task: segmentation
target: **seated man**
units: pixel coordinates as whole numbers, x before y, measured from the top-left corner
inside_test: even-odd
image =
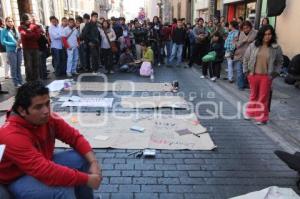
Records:
[[[135,61],[130,49],[131,48],[125,48],[123,53],[120,56],[119,61],[120,71],[123,72],[134,72],[138,69],[136,69],[137,65],[136,66]]]
[[[48,199],[52,198],[61,199],[70,199],[81,198],[88,199],[93,198],[93,189],[97,189],[100,185],[102,178],[100,167],[90,145],[87,141],[77,130],[70,126],[61,118],[57,115],[50,112],[50,103],[49,90],[40,81],[34,81],[23,85],[18,89],[12,111],[7,113],[7,118],[5,123],[0,129],[0,144],[6,145],[3,157],[0,163],[0,187],[8,190],[15,199],[31,199],[35,198]],[[55,139],[58,139],[71,146],[74,150],[65,151],[54,154],[54,149]]]

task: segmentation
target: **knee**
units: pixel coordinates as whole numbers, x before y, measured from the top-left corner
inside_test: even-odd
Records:
[[[74,188],[70,187],[55,187],[57,188],[53,188],[53,190],[55,197],[53,198],[64,199],[76,199],[75,192],[74,193]]]

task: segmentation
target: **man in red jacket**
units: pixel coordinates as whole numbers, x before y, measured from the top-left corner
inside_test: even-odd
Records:
[[[22,17],[21,26],[20,24],[19,31],[21,36],[22,48],[23,46],[24,59],[25,69],[26,81],[34,81],[39,79],[40,77],[39,70],[40,72],[40,61],[39,44],[38,42],[41,36],[42,32],[41,28],[38,25],[31,23],[31,19],[29,14],[24,14]]]
[[[50,198],[65,199],[70,199],[81,198],[88,199],[93,198],[93,193],[92,189],[97,189],[100,185],[102,178],[100,166],[94,154],[90,145],[87,141],[77,130],[70,126],[61,118],[57,115],[50,112],[50,105],[49,90],[39,81],[26,83],[18,89],[12,111],[7,113],[7,118],[5,123],[0,129],[0,144],[6,145],[2,161],[0,163],[0,188],[6,187],[15,199],[39,198],[46,199]],[[75,150],[54,153],[55,139],[58,139],[71,146]]]

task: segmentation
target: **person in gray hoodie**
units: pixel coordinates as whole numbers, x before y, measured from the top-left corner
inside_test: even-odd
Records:
[[[244,114],[245,119],[254,119],[258,125],[266,124],[268,122],[269,118],[270,92],[271,90],[272,81],[275,77],[279,75],[280,69],[283,63],[283,58],[282,51],[280,47],[277,43],[275,30],[269,25],[264,25],[259,31],[255,40],[247,49],[244,56],[243,63],[243,72],[248,75],[248,79],[250,87],[250,96],[245,115]]]
[[[233,43],[235,46],[234,59],[233,60],[234,67],[237,71],[237,85],[240,90],[244,89],[246,84],[245,79],[245,77],[243,73],[243,67],[242,65],[245,52],[248,47],[255,39],[257,32],[257,31],[252,28],[252,23],[248,21],[244,21],[242,27],[242,31],[238,34],[238,38],[234,39]]]

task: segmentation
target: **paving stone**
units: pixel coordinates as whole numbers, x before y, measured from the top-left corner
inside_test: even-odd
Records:
[[[132,178],[130,177],[111,177],[110,180],[110,184],[131,184],[132,182]]]
[[[152,192],[157,193],[164,192],[168,192],[167,187],[166,185],[142,185],[142,189],[141,192]]]
[[[100,187],[100,191],[101,193],[110,192],[118,192],[118,189],[119,185],[101,185]]]
[[[184,199],[184,195],[183,194],[175,193],[177,194],[171,193],[160,193],[159,195],[161,199]]]
[[[159,199],[159,197],[157,193],[135,193],[134,195],[135,199]]]
[[[180,184],[179,178],[158,178],[157,180],[159,185],[160,184],[164,184],[169,185],[176,184]]]
[[[115,164],[115,169],[124,170],[133,170],[134,169],[134,165],[132,164]]]
[[[119,191],[124,193],[125,192],[132,193],[136,192],[140,192],[141,188],[140,189],[140,185],[120,185],[119,187]]]
[[[163,175],[163,171],[142,171],[142,175],[145,177],[162,177]]]
[[[175,163],[174,165],[162,164],[156,164],[155,167],[156,170],[165,170],[169,171],[172,170],[176,170],[177,169]]]
[[[157,184],[157,179],[154,177],[134,177],[133,180],[133,184],[146,184],[144,185],[151,184]]]
[[[133,197],[133,193],[112,193],[111,195],[111,199],[132,199]]]
[[[164,171],[164,177],[181,177],[188,176],[188,171]]]
[[[142,171],[132,170],[127,170],[129,171],[125,170],[121,172],[122,176],[128,177],[126,176],[131,177],[140,177],[142,173]]]

